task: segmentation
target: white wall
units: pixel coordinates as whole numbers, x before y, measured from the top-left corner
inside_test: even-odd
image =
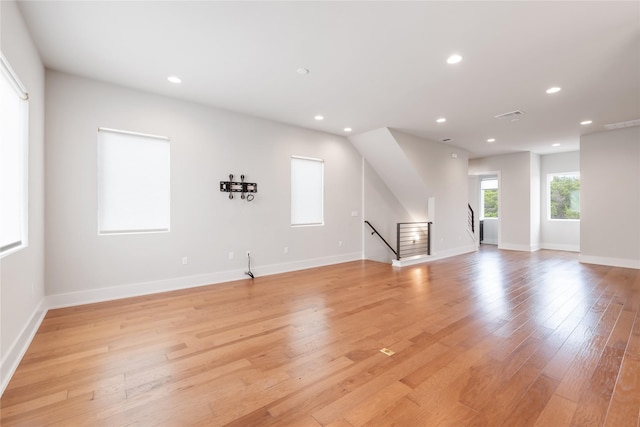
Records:
[[[530,216],[530,243],[532,250],[536,250],[540,248],[541,232],[540,215],[541,203],[540,196],[541,162],[540,155],[531,152],[530,161]]]
[[[142,293],[244,277],[247,261],[245,250],[251,250],[253,271],[257,275],[362,258],[362,161],[356,149],[344,138],[153,95],[48,70],[47,77],[46,239],[47,294],[66,294],[65,298],[53,299],[53,304],[62,305],[125,295],[129,293]],[[98,236],[96,193],[96,127],[106,127],[171,137],[171,233]],[[316,227],[290,227],[290,158],[291,154],[325,159],[325,225]],[[259,185],[255,200],[249,203],[237,197],[232,200],[219,191],[219,181],[228,179],[230,173]],[[235,259],[229,260],[229,252],[234,252]],[[181,264],[186,255],[189,264]]]
[[[562,250],[580,252],[580,221],[574,220],[549,220],[549,196],[547,178],[547,174],[557,173],[576,172],[580,172],[580,151],[562,153],[545,155],[541,156],[541,170],[540,183],[541,207],[540,211],[541,225],[541,247],[545,249]]]
[[[485,218],[483,221],[483,239],[481,243],[486,244],[499,245],[499,234],[498,230],[499,226],[499,218]]]
[[[475,175],[492,174],[499,171],[499,248],[504,249],[531,251],[539,248],[539,242],[531,238],[536,235],[532,223],[536,216],[532,214],[532,175],[536,173],[535,169],[536,160],[531,158],[536,155],[528,152],[517,153],[469,160],[469,175]],[[540,206],[534,206],[537,210]]]
[[[17,365],[44,313],[42,305],[44,290],[44,118],[45,93],[44,84],[44,68],[16,5],[14,1],[0,1],[0,38],[1,50],[29,92],[29,172],[28,176],[29,206],[28,234],[29,246],[0,260],[0,393],[4,388],[10,376]]]
[[[364,220],[368,220],[392,247],[396,250],[396,223],[401,222],[409,222],[413,220],[410,214],[404,208],[392,192],[367,161],[363,159],[364,163]],[[395,256],[391,250],[384,244],[378,236],[372,235],[369,227],[365,225],[364,234],[364,255],[366,259],[389,263]]]
[[[636,268],[640,268],[640,126],[615,130],[581,136],[580,145],[581,198],[580,244],[580,261],[592,263]]]
[[[394,196],[409,214],[412,221],[428,221],[428,198],[429,190],[399,144],[389,128],[380,128],[356,135],[350,136],[349,139],[389,189],[393,192]]]
[[[428,188],[428,196],[435,198],[435,216],[428,219],[433,222],[432,233],[432,255],[440,257],[463,253],[476,250],[476,245],[472,237],[467,233],[468,191],[468,154],[465,150],[414,136],[395,130],[390,131]],[[452,154],[458,155],[453,159]]]

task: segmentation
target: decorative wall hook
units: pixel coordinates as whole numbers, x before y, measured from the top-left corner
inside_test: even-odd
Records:
[[[243,173],[241,176],[241,182],[233,181],[233,174],[229,174],[229,181],[220,181],[220,192],[229,192],[229,199],[233,199],[234,197],[233,193],[241,193],[241,199],[245,199],[249,202],[253,200],[255,196],[251,193],[257,193],[257,183],[250,183],[244,181],[245,177]]]

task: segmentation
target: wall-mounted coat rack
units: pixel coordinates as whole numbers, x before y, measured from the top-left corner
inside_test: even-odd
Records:
[[[229,181],[220,181],[220,192],[229,192],[229,199],[233,199],[234,197],[233,193],[241,193],[241,199],[245,199],[249,202],[254,199],[254,194],[251,193],[257,193],[257,183],[244,182],[245,176],[243,175],[240,176],[241,182],[233,181],[233,174],[229,174]]]

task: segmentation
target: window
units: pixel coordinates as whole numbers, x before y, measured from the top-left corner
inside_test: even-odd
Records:
[[[323,160],[291,156],[291,224],[296,226],[309,225],[323,225]]]
[[[28,95],[24,87],[9,64],[4,55],[0,54],[0,179],[0,256],[5,256],[27,246],[28,242],[28,133],[29,122]]]
[[[170,143],[168,138],[109,129],[98,128],[98,230],[100,234],[155,232],[169,232],[170,218]]]
[[[570,173],[548,174],[549,214],[549,219],[556,220],[562,219],[577,220],[580,218],[580,179],[578,171]]]
[[[495,178],[481,180],[481,207],[480,211],[481,215],[480,219],[491,218],[498,218],[498,180]]]

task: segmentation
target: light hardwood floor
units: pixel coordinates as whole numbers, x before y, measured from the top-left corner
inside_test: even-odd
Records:
[[[640,398],[640,270],[579,264],[576,254],[546,251],[532,253],[501,251],[485,246],[480,252],[402,269],[380,263],[363,261],[143,297],[50,311],[1,399],[1,425],[120,426],[128,425],[339,426],[576,426],[639,427]],[[379,352],[384,347],[396,352],[391,357]]]

